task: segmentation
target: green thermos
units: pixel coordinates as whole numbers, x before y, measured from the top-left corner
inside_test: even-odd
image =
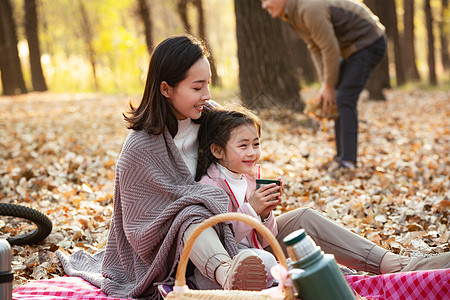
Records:
[[[356,300],[355,296],[348,283],[339,268],[332,254],[324,254],[311,238],[307,235],[302,228],[286,236],[283,241],[287,247],[287,250],[291,260],[293,269],[301,269],[301,271],[295,272],[290,272],[293,283],[300,299],[305,300]]]

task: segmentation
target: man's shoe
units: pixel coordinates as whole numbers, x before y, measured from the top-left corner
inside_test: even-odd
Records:
[[[331,177],[336,178],[338,178],[342,176],[347,176],[352,177],[354,176],[356,171],[356,167],[354,163],[348,161],[344,161],[340,160],[342,161],[333,161],[330,165],[328,169],[328,173]]]
[[[332,159],[332,160],[324,164],[322,168],[325,170],[328,170],[326,171],[331,172],[339,168],[340,166],[341,158],[336,156]]]
[[[428,270],[443,269],[450,268],[450,252],[428,257],[412,257],[410,262],[400,272],[416,271],[423,270]]]
[[[354,163],[350,161],[341,161],[341,168],[344,168],[350,170],[354,170],[356,168],[355,163]]]
[[[230,267],[226,276],[225,282],[223,286],[223,290],[248,290],[259,291],[266,288],[267,280],[267,275],[266,268],[261,259],[251,250],[243,250],[236,255],[233,259]]]

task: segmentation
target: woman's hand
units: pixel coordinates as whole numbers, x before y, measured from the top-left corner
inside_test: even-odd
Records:
[[[256,189],[248,201],[258,216],[259,215],[263,219],[267,218],[272,210],[281,202],[280,195],[281,197],[280,187],[274,183],[264,185],[258,189]]]

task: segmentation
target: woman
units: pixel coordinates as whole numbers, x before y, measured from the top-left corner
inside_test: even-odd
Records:
[[[101,288],[103,292],[113,297],[156,299],[161,297],[157,289],[158,283],[171,283],[184,242],[199,222],[214,215],[227,212],[228,196],[221,188],[197,184],[194,179],[197,162],[197,134],[201,118],[211,107],[207,103],[210,99],[209,85],[210,71],[207,54],[200,43],[186,36],[167,38],[156,47],[151,57],[144,94],[138,108],[131,105],[129,113],[124,115],[131,131],[124,144],[116,169],[114,200],[114,213],[108,238],[106,250],[93,256],[82,250],[68,257],[62,251],[57,252],[67,274],[73,276],[80,276]],[[250,250],[238,251],[230,223],[217,225],[204,231],[196,240],[190,259],[202,275],[226,289],[261,289],[266,286],[267,276],[264,265],[259,257]],[[277,237],[281,238],[295,229],[304,228],[326,252],[333,253],[350,267],[369,270],[375,273],[383,271],[383,257],[390,257],[389,264],[403,259],[348,231],[309,209],[301,209],[277,217],[279,232]],[[344,238],[336,245],[336,236]]]

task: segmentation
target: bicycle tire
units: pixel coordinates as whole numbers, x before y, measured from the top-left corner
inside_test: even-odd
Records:
[[[38,210],[20,205],[14,204],[4,203],[0,203],[0,215],[2,216],[17,217],[25,219],[32,222],[36,225],[36,229],[28,233],[12,237],[6,239],[12,245],[25,245],[37,243],[43,240],[51,233],[52,229],[52,223],[50,219],[44,214]]]

